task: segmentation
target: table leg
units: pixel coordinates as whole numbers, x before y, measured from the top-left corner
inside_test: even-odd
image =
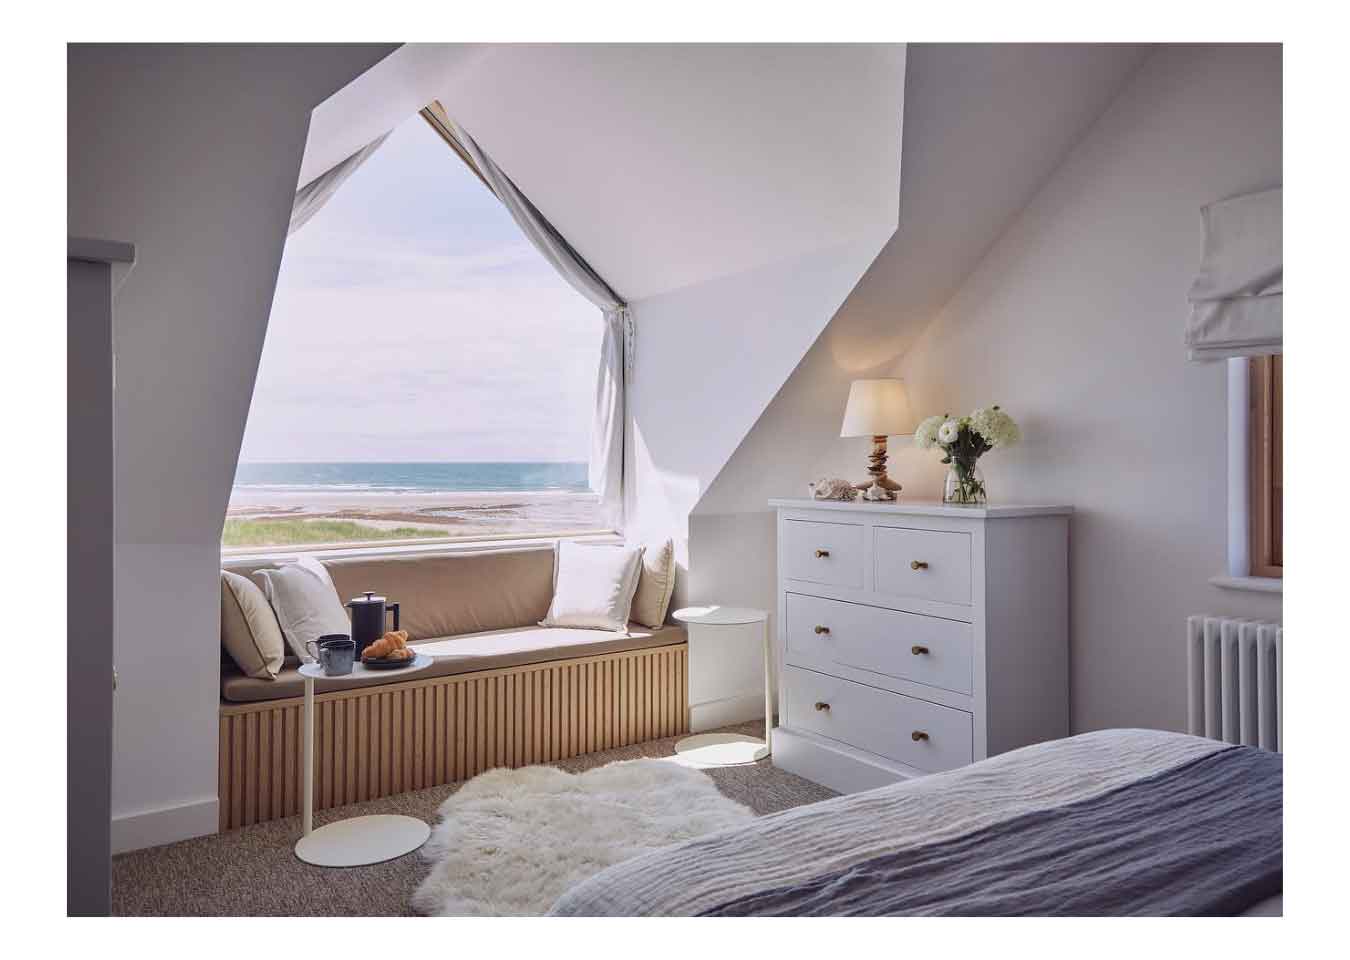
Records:
[[[768,755],[772,756],[772,693],[771,670],[772,663],[771,652],[771,635],[770,618],[766,617],[764,623],[764,648],[763,653],[764,663],[763,668],[764,676],[765,710],[765,744]]]
[[[303,754],[303,835],[308,836],[313,830],[313,796],[314,680],[306,676],[304,685]]]

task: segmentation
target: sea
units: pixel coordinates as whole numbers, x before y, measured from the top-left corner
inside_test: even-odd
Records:
[[[588,464],[581,462],[309,462],[302,463],[258,462],[238,464],[234,485],[237,490],[255,493],[270,492],[351,492],[414,493],[526,491],[560,491],[583,492],[588,489]]]

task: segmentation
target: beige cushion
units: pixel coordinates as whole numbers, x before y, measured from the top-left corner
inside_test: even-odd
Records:
[[[285,642],[273,611],[260,588],[245,577],[221,570],[221,644],[242,673],[249,678],[273,680],[281,669],[285,655]]]
[[[278,568],[257,571],[263,582],[263,590],[274,611],[291,653],[303,662],[314,661],[305,644],[329,634],[350,634],[350,622],[329,575],[322,564],[310,557],[302,557],[295,562],[285,564]]]
[[[434,555],[373,556],[324,562],[343,602],[370,590],[400,604],[400,624],[413,641],[537,624],[547,612],[552,595],[553,553],[549,544],[535,548]]]
[[[675,582],[675,565],[673,541],[669,539],[659,546],[648,545],[644,551],[640,574],[630,613],[630,619],[651,628],[657,628],[664,624]]]
[[[674,625],[651,631],[632,623],[625,633],[611,633],[588,629],[543,628],[535,626],[432,639],[412,646],[433,656],[432,666],[408,675],[395,671],[369,673],[356,680],[316,680],[317,692],[429,679],[436,677],[684,643],[687,639],[684,627]],[[289,657],[277,680],[267,681],[245,677],[227,664],[222,673],[222,698],[231,702],[254,702],[303,696],[303,679],[298,671],[298,661]]]
[[[556,549],[553,598],[546,617],[540,621],[540,626],[622,631],[626,629],[640,569],[643,548],[620,545],[583,543],[560,541]]]

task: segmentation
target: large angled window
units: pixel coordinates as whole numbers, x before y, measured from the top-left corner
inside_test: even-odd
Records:
[[[603,322],[598,310],[570,288],[529,243],[497,199],[426,122],[415,116],[398,127],[310,221],[288,238],[223,535],[226,550],[504,536],[547,535],[600,529],[603,515],[596,494],[589,490],[587,468]]]

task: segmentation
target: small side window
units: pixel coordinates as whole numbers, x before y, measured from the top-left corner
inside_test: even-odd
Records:
[[[1282,546],[1283,521],[1282,508],[1283,483],[1282,464],[1282,355],[1255,357],[1249,362],[1250,378],[1249,450],[1250,456],[1249,488],[1251,576],[1281,578],[1283,569]]]

